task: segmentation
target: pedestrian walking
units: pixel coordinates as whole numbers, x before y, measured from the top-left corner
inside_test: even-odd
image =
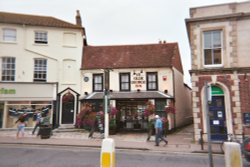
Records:
[[[160,142],[163,141],[164,141],[166,146],[168,143],[168,141],[163,137],[162,132],[163,128],[162,121],[159,115],[155,115],[155,120],[156,118],[155,125],[155,134],[156,132],[155,137],[155,146],[159,146]]]
[[[33,127],[32,135],[34,135],[37,128],[39,127],[40,129],[41,119],[41,113],[39,112],[37,113],[36,114],[35,120],[36,122],[34,129]]]
[[[16,138],[18,139],[19,138],[19,134],[21,133],[21,137],[24,137],[26,123],[24,122],[26,122],[26,118],[27,114],[21,114],[15,123],[18,124],[17,127],[17,131]]]

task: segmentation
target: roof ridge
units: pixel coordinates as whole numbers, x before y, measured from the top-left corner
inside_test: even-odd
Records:
[[[89,45],[86,47],[124,47],[129,46],[127,47],[132,46],[152,46],[167,45],[178,45],[178,42],[172,42],[168,43],[168,42],[166,43],[151,43],[137,44],[122,44],[108,45]]]
[[[42,15],[27,14],[21,13],[12,13],[8,12],[0,11],[0,23],[20,24],[22,24],[36,26],[42,26],[55,27],[74,28],[78,28],[76,29],[83,28],[83,27],[73,23],[68,22],[58,18],[52,16]]]

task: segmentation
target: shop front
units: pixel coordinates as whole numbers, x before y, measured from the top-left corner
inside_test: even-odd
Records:
[[[149,101],[153,104],[155,108],[154,110],[155,114],[157,114],[163,117],[167,117],[165,110],[168,100],[172,99],[171,97],[165,94],[161,93],[157,91],[150,92],[113,92],[109,94],[109,99],[110,106],[109,111],[110,119],[115,120],[117,131],[146,131],[148,128],[148,115],[145,111]],[[103,93],[97,92],[99,93],[94,93],[89,95],[81,99],[82,104],[86,103],[90,103],[93,107],[93,112],[98,112],[102,110],[103,102]],[[116,111],[115,113],[112,111]]]
[[[35,123],[33,120],[33,117],[36,113],[41,112],[46,113],[52,119],[54,102],[56,101],[56,84],[54,83],[39,84],[33,83],[25,83],[1,83],[0,90],[0,128],[16,128],[16,121],[20,115],[25,114],[26,116],[27,127],[33,127]]]

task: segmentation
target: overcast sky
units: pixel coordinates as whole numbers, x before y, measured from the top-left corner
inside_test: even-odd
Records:
[[[190,79],[188,70],[191,68],[191,62],[190,51],[184,18],[189,18],[189,8],[193,7],[225,3],[248,1],[246,0],[0,0],[0,11],[18,13],[41,15],[51,16],[73,23],[75,23],[76,10],[80,10],[83,25],[86,29],[87,39],[89,45],[110,45],[133,44],[148,44],[157,43],[161,40],[165,40],[168,42],[178,42],[184,68],[185,82],[190,85]]]

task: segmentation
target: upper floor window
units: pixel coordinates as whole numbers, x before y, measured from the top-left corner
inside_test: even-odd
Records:
[[[203,33],[204,37],[204,65],[221,65],[222,63],[222,45],[221,34],[222,36],[221,30],[217,30],[215,31],[207,31]]]
[[[158,88],[158,84],[157,73],[155,72],[147,72],[147,90],[157,90]]]
[[[41,31],[36,31],[35,34],[35,43],[42,44],[47,44],[48,42],[48,36],[47,32]]]
[[[47,76],[47,60],[45,59],[35,59],[34,62],[34,79],[32,80],[37,81],[46,82]]]
[[[130,73],[120,73],[120,91],[130,91]]]
[[[2,75],[1,80],[4,81],[15,81],[15,67],[16,69],[15,58],[13,57],[3,57],[2,60]]]
[[[15,42],[16,40],[16,30],[14,29],[4,28],[3,31],[3,41],[6,42]]]
[[[103,74],[93,74],[93,91],[95,92],[99,92],[103,91]]]

